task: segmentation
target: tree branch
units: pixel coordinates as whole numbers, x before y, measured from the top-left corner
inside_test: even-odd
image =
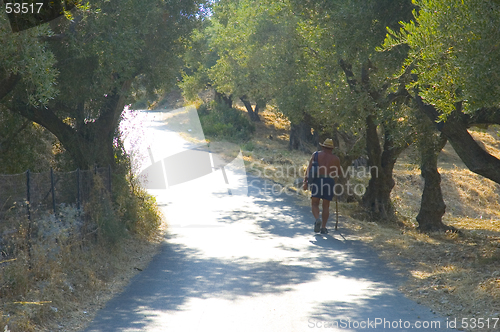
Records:
[[[467,117],[458,109],[449,115],[446,121],[438,123],[438,128],[448,140],[458,155],[461,159],[471,171],[487,178],[495,182],[500,184],[500,160],[490,154],[481,147],[468,132],[467,128],[470,124]],[[435,123],[439,117],[439,113],[434,106],[425,104],[420,96],[416,94],[415,99],[418,109],[431,119]]]
[[[500,124],[500,108],[482,108],[472,113],[474,114],[467,115],[467,119],[468,125],[481,124]]]
[[[36,108],[30,105],[26,105],[18,102],[12,110],[23,116],[33,122],[40,124],[56,136],[59,140],[67,149],[71,153],[74,151],[80,151],[83,145],[79,141],[81,137],[71,126],[65,123],[50,109],[43,107]],[[77,156],[72,156],[77,160]]]
[[[0,142],[0,154],[2,154],[6,152],[10,147],[12,143],[18,134],[22,132],[28,125],[31,121],[29,120],[25,120],[19,129],[18,129],[14,132],[2,142]]]
[[[357,85],[357,81],[354,79],[354,75],[352,71],[352,65],[346,62],[342,59],[339,59],[339,64],[346,76],[347,81],[349,85],[349,86],[353,92],[358,92],[356,89]]]
[[[11,74],[6,78],[0,81],[0,100],[2,99],[11,92],[19,81],[21,77],[20,75],[15,74]]]

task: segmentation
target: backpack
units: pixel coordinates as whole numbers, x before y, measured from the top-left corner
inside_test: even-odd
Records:
[[[316,151],[314,155],[313,162],[312,160],[311,166],[309,170],[308,177],[308,182],[312,184],[313,180],[319,177],[319,170],[318,155],[318,151]]]

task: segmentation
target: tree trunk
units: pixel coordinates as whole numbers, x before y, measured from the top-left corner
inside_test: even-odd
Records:
[[[215,90],[215,96],[214,98],[216,102],[224,104],[231,108],[233,107],[233,104],[232,95],[228,96],[224,95],[226,94],[219,93],[219,92]]]
[[[458,107],[447,119],[444,123],[439,123],[438,128],[446,137],[454,149],[457,154],[469,169],[471,171],[487,178],[499,184],[500,184],[500,160],[490,154],[481,147],[477,143],[470,134],[467,129],[468,123],[467,118]],[[439,112],[431,105],[425,104],[417,94],[415,99],[420,110],[430,118],[434,122],[438,120]]]
[[[259,99],[256,103],[255,109],[254,112],[256,116],[260,119],[259,115],[259,111],[265,109],[267,104],[266,101],[260,100]]]
[[[8,77],[0,81],[0,100],[2,99],[12,91],[16,85],[20,80],[20,75],[14,74],[10,74]]]
[[[421,174],[425,181],[420,210],[416,218],[418,224],[418,229],[425,232],[429,231],[446,230],[450,230],[451,228],[442,223],[442,217],[445,212],[446,206],[444,202],[441,190],[441,177],[437,169],[437,163],[439,154],[447,142],[446,138],[442,136],[435,141],[436,136],[432,134],[428,135],[423,135],[420,145],[421,161]]]
[[[317,148],[319,141],[319,136],[316,130],[312,133],[311,130],[312,127],[310,123],[311,119],[309,114],[305,113],[304,116],[303,121],[297,124],[291,124],[290,132],[289,145],[289,150],[299,150],[309,154],[313,152],[308,145],[312,145]]]
[[[254,111],[251,104],[246,95],[245,95],[241,97],[240,98],[240,99],[244,105],[248,113],[251,120],[256,122],[260,121],[260,118],[257,112]]]
[[[369,115],[366,120],[366,139],[368,159],[368,165],[371,176],[368,186],[365,193],[362,198],[362,205],[369,214],[372,221],[388,221],[394,219],[394,210],[391,202],[390,195],[395,183],[393,176],[393,169],[398,156],[407,146],[399,147],[395,147],[389,132],[384,132],[384,145],[382,150],[377,132],[377,127],[374,121],[374,115]]]
[[[50,109],[43,107],[36,108],[24,105],[24,103],[19,103],[14,110],[26,118],[43,126],[58,138],[61,143],[71,156],[77,166],[82,169],[88,169],[95,164],[103,166],[110,165],[114,166],[114,150],[113,143],[121,114],[125,105],[125,94],[130,89],[131,80],[124,83],[120,92],[116,92],[109,95],[107,103],[103,107],[101,114],[95,121],[79,125],[74,128],[64,122]]]

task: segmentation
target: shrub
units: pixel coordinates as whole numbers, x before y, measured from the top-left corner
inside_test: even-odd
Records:
[[[255,130],[255,127],[243,113],[235,108],[231,108],[224,104],[221,104],[213,101],[207,104],[202,104],[198,109],[200,120],[205,135],[210,137],[223,138],[230,140],[243,141],[247,141]]]
[[[147,193],[144,189],[140,187],[137,180],[130,171],[126,176],[122,175],[118,175],[113,178],[114,206],[118,217],[127,231],[138,235],[144,238],[149,238],[157,233],[161,224],[161,220],[162,216],[157,206],[155,198]]]
[[[251,141],[241,144],[241,149],[247,151],[253,151],[255,148],[255,144]]]

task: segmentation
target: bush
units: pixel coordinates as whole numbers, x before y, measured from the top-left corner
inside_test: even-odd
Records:
[[[138,181],[129,169],[128,175],[118,174],[113,178],[114,206],[118,217],[122,222],[123,227],[128,231],[146,239],[156,234],[161,224],[161,220],[162,216],[156,203],[156,199],[139,186]]]
[[[119,239],[123,238],[126,234],[125,222],[121,221],[113,206],[109,192],[106,189],[101,178],[98,176],[94,176],[94,183],[89,202],[85,205],[84,209],[89,216],[90,221],[97,227],[98,238],[106,243],[113,244],[117,243]]]
[[[241,144],[241,149],[247,151],[253,151],[255,148],[255,144],[251,141]]]
[[[247,141],[255,130],[255,127],[243,113],[235,108],[231,108],[224,104],[217,103],[213,101],[209,103],[201,105],[198,109],[201,124],[205,135],[209,137],[224,138],[230,140],[243,141]]]

